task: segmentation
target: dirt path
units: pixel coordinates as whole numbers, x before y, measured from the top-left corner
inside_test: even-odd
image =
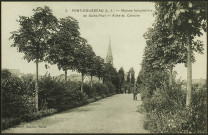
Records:
[[[63,112],[62,113],[47,117],[28,123],[23,123],[15,128],[11,128],[7,130],[3,131],[3,133],[148,133],[150,132],[143,129],[143,123],[144,119],[143,115],[137,112],[137,108],[141,103],[141,101],[134,101],[132,94],[118,94],[111,97],[106,98],[96,102],[80,107]],[[140,99],[139,95],[137,99]]]

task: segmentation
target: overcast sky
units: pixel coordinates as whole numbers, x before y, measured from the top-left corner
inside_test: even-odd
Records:
[[[33,13],[32,9],[38,7],[49,6],[52,10],[54,15],[58,18],[62,18],[67,16],[71,16],[75,18],[79,23],[81,36],[88,40],[89,44],[92,46],[95,53],[105,59],[107,52],[109,41],[109,35],[111,38],[111,45],[113,56],[114,61],[113,62],[117,70],[122,66],[126,72],[132,67],[133,67],[137,75],[139,71],[141,67],[142,58],[145,45],[145,41],[143,37],[143,33],[147,31],[147,28],[151,26],[154,20],[153,12],[149,11],[141,12],[122,12],[121,9],[132,10],[154,10],[154,3],[146,2],[2,2],[2,62],[2,68],[16,69],[20,69],[20,72],[25,73],[35,73],[35,65],[33,62],[27,63],[27,61],[22,59],[25,54],[18,53],[16,49],[10,47],[13,41],[8,40],[11,35],[10,32],[17,30],[19,28],[19,24],[16,20],[21,16],[31,16]],[[204,55],[196,55],[196,63],[193,64],[193,75],[193,79],[206,78],[206,42],[206,35],[200,38],[205,44],[205,50]],[[64,73],[63,71],[59,71],[56,65],[50,67],[50,69],[45,69],[44,63],[39,64],[39,71],[40,75],[44,75],[47,71],[53,75],[59,75]],[[178,78],[186,79],[186,69],[183,64],[175,66],[175,69],[178,73],[177,79]],[[115,12],[105,12],[101,13],[91,12],[71,12],[75,9],[101,9],[110,11],[111,9]],[[93,14],[112,15],[108,17],[89,17],[89,14]],[[113,14],[121,15],[125,15],[126,17],[116,17],[112,17]],[[136,15],[136,17],[128,17],[126,15]],[[87,15],[87,17],[83,17],[83,15]]]

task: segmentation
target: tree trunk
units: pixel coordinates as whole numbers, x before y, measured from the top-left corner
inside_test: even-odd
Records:
[[[67,68],[65,71],[65,82],[67,82]]]
[[[173,67],[171,65],[170,70],[169,83],[170,87],[172,87],[173,81],[173,77],[172,70],[173,72]]]
[[[100,76],[99,78],[99,84],[100,82]]]
[[[92,74],[91,76],[91,89],[92,87]]]
[[[187,49],[188,53],[187,68],[187,92],[186,101],[186,105],[187,107],[190,106],[191,100],[192,84],[192,70],[191,55],[192,52],[191,47],[191,42],[192,44],[191,39],[192,41],[190,34],[188,37],[188,47]]]
[[[83,92],[83,84],[84,78],[84,74],[82,72],[82,77],[81,88],[81,92]]]
[[[38,65],[39,61],[37,57],[36,59],[36,77],[35,90],[35,109],[37,113],[38,109],[38,88],[39,90],[38,85]]]

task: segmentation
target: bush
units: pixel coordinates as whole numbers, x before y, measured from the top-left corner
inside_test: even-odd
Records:
[[[61,81],[58,77],[51,77],[51,76],[46,74],[45,76],[41,77],[40,81],[39,82],[39,102],[43,104],[42,106],[47,103],[47,107],[50,108],[54,108],[60,111],[63,110],[68,109],[73,107],[78,106],[84,103],[88,97],[87,96],[85,93],[80,91],[80,83],[68,81],[68,82]]]
[[[83,88],[84,92],[88,95],[89,98],[93,98],[96,94],[97,95],[95,91],[93,91],[95,90],[91,88],[90,84],[85,84],[84,82]]]
[[[48,116],[57,112],[57,110],[55,109],[44,109],[46,110],[41,110],[37,112],[29,113],[31,114],[26,114],[21,117],[22,120],[28,122],[30,121],[39,119],[43,117]]]
[[[154,71],[148,72],[142,72],[140,73],[140,77],[142,84],[140,84],[141,99],[147,98],[151,98],[154,92],[155,91],[159,88],[160,89],[166,86],[168,86],[169,82],[169,78],[168,78],[169,76],[167,72],[168,71],[155,70]]]
[[[101,99],[102,97],[106,97],[106,95],[111,95],[115,91],[115,87],[111,84],[109,84],[109,89],[106,84],[95,83],[92,88],[88,84],[84,84],[84,90],[82,93],[80,90],[80,86],[81,86],[80,82],[62,81],[57,77],[51,77],[49,73],[39,78],[39,88],[38,95],[39,111],[35,113],[35,83],[34,76],[30,74],[24,75],[20,78],[14,75],[7,70],[2,70],[2,79],[1,83],[2,89],[1,88],[2,98],[2,119],[3,117],[2,126],[4,129],[20,123],[22,121],[29,121],[38,119],[42,117],[47,116],[56,112],[65,110],[86,104],[95,100]],[[89,100],[88,101],[88,97],[93,99]]]
[[[103,97],[110,92],[109,91],[109,90],[106,84],[96,83],[95,83],[92,88],[95,93],[97,93],[98,96],[102,96]]]
[[[151,98],[147,98],[147,97],[143,99],[143,106],[146,113],[146,120],[144,124],[144,128],[150,130],[155,133],[206,133],[207,131],[207,125],[206,121],[207,117],[207,110],[206,85],[195,85],[194,87],[195,91],[193,91],[192,96],[192,100],[191,105],[189,108],[185,107],[186,92],[185,94],[183,90],[180,83],[176,83],[174,84],[173,84],[172,88],[164,87],[165,89],[161,88],[156,90],[153,94]]]
[[[9,117],[11,118],[2,118],[1,121],[1,126],[3,130],[4,130],[10,127],[20,124],[21,120],[19,117],[18,117],[13,118],[15,117]]]
[[[191,126],[191,127],[190,131],[194,133],[199,133],[207,131],[207,84],[200,84],[194,88],[195,90],[192,94],[191,111],[191,115],[189,123]]]
[[[84,84],[83,88],[85,93],[89,96],[87,97],[94,98],[97,96],[103,96],[101,97],[109,96],[116,93],[116,89],[114,85],[111,83],[102,84],[100,83],[95,83],[92,85],[92,89],[90,85],[91,84]]]
[[[109,90],[109,94],[107,95],[109,96],[116,93],[116,89],[114,85],[112,83],[108,83],[106,84]]]
[[[34,108],[34,99],[33,101],[34,94],[34,90],[31,85],[32,84],[27,84],[26,82],[10,73],[6,70],[2,70],[3,77],[2,78],[1,83],[2,89],[1,87],[2,101],[2,116],[3,118],[10,117],[18,117],[22,115],[23,114],[30,113]]]

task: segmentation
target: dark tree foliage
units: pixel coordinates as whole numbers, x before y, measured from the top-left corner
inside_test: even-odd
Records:
[[[75,50],[79,47],[77,43],[78,43],[77,40],[78,40],[80,35],[78,23],[75,19],[69,16],[65,18],[61,18],[59,21],[59,24],[57,28],[57,32],[53,34],[51,39],[47,42],[50,46],[48,53],[47,61],[52,64],[57,64],[59,70],[61,69],[65,71],[65,78],[67,82],[67,70],[69,69],[74,70],[76,69],[75,60],[75,53],[74,55]]]

